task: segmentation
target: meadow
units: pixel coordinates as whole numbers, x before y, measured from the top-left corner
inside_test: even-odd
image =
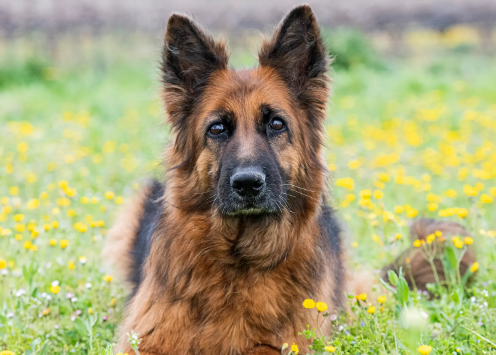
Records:
[[[444,243],[451,254],[439,256],[455,263],[467,248],[475,250],[478,262],[470,267],[476,281],[469,284],[455,275],[446,285],[433,285],[429,292],[405,291],[403,275],[389,275],[395,289],[375,278],[375,295],[349,295],[350,314],[325,309],[324,305],[300,300],[316,317],[332,317],[333,338],[321,338],[317,324],[310,324],[301,336],[315,339],[311,350],[297,344],[284,344],[283,354],[390,354],[490,354],[496,352],[496,141],[496,69],[494,59],[462,50],[449,50],[429,55],[414,55],[401,59],[361,60],[362,54],[344,64],[338,57],[333,73],[333,90],[326,126],[326,156],[331,175],[330,200],[346,227],[343,241],[348,251],[350,268],[358,270],[379,270],[412,244],[408,234],[408,224],[422,216],[456,221],[469,229],[471,238],[445,239],[438,236],[428,243],[416,243],[428,253],[436,243]],[[118,209],[133,195],[145,178],[163,174],[161,155],[170,133],[159,96],[158,50],[145,51],[103,44],[66,60],[52,60],[30,55],[26,43],[16,43],[18,56],[4,56],[0,62],[0,332],[0,354],[71,354],[108,355],[120,349],[111,349],[126,300],[122,282],[105,268],[100,252]],[[244,52],[233,52],[234,66],[254,65],[254,57]],[[81,47],[92,46],[82,40]]]

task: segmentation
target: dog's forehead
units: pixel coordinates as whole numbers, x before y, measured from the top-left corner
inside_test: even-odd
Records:
[[[288,88],[283,81],[275,71],[269,68],[258,67],[253,69],[231,70],[224,70],[214,74],[211,78],[204,93],[202,102],[204,110],[208,112],[222,109],[235,112],[240,110],[247,111],[258,110],[261,105],[273,105],[284,110],[289,110],[291,103],[290,93]]]

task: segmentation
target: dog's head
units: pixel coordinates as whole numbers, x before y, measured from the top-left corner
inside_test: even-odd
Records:
[[[294,9],[284,18],[271,39],[263,43],[259,56],[260,66],[254,69],[236,71],[228,67],[228,54],[223,43],[215,41],[188,17],[175,14],[168,21],[163,60],[164,98],[169,119],[175,134],[173,144],[168,158],[176,175],[171,191],[182,206],[213,207],[224,216],[255,215],[277,216],[283,213],[315,209],[322,197],[324,166],[320,155],[326,104],[328,97],[328,60],[316,20],[309,6],[304,5]]]

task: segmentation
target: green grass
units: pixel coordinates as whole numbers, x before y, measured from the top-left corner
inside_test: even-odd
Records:
[[[496,286],[495,203],[481,203],[481,195],[489,201],[496,193],[496,142],[496,70],[489,59],[466,55],[443,55],[437,58],[413,58],[386,62],[381,68],[352,64],[349,70],[336,69],[326,128],[326,155],[333,174],[332,202],[347,225],[344,243],[349,252],[350,267],[361,270],[380,269],[410,245],[407,223],[421,216],[451,219],[465,225],[472,234],[480,268],[475,283],[463,289],[437,290],[439,297],[432,299],[414,292],[394,294],[377,281],[376,294],[387,296],[383,308],[372,295],[364,302],[350,298],[353,317],[337,314],[333,339],[317,339],[314,346],[332,345],[337,353],[369,354],[416,353],[419,344],[429,344],[435,353],[488,354],[496,349]],[[126,60],[128,51],[109,59],[66,65],[44,61],[3,61],[0,73],[0,257],[2,291],[0,295],[0,350],[10,350],[17,354],[100,354],[100,348],[112,345],[126,299],[120,280],[106,278],[100,255],[107,229],[111,225],[122,199],[131,197],[142,177],[160,176],[162,169],[160,157],[169,135],[159,97],[158,71],[153,52],[147,59]],[[382,198],[363,198],[365,191],[383,190]],[[237,63],[253,63],[253,58],[237,53]],[[476,187],[477,196],[466,196],[464,185]],[[306,336],[319,338],[318,330],[311,324]],[[395,206],[406,206],[409,215],[395,212]],[[456,190],[456,197],[447,197],[448,189]],[[461,209],[467,209],[467,217],[458,217]],[[374,315],[366,312],[371,305],[376,307]],[[66,248],[60,248],[61,239],[69,242]],[[300,346],[300,355],[311,351]]]

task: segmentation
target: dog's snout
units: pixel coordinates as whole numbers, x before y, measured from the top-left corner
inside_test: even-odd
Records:
[[[261,170],[253,168],[244,168],[236,171],[232,176],[230,180],[231,186],[236,193],[243,197],[253,197],[259,195],[263,190],[265,186],[265,174]]]

